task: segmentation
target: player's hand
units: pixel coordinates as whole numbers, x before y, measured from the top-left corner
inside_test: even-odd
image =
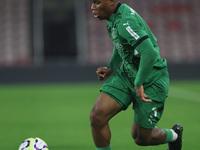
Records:
[[[110,76],[111,76],[112,72],[113,72],[111,68],[107,67],[99,67],[96,72],[99,80],[101,80],[101,81]]]
[[[143,86],[137,87],[136,85],[135,87],[137,96],[139,97],[141,101],[147,102],[151,102],[153,100],[149,99],[145,99],[147,98],[147,96],[144,92],[144,90]]]

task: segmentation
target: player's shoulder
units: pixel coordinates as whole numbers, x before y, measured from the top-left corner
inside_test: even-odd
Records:
[[[136,23],[137,21],[136,22],[137,19],[136,14],[137,16],[137,12],[132,8],[126,4],[122,4],[120,11],[121,15],[121,19],[120,20],[119,26],[123,26],[127,23],[129,22]]]

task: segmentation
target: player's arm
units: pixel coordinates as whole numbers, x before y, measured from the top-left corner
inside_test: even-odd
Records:
[[[117,47],[114,47],[112,56],[110,61],[108,65],[108,67],[112,69],[114,71],[119,65],[122,61],[121,57],[120,57],[117,49],[115,48]]]
[[[151,102],[153,100],[146,98],[148,97],[145,93],[143,86],[144,83],[146,79],[149,75],[153,68],[154,64],[158,57],[158,55],[155,50],[149,38],[148,38],[143,41],[142,42],[142,43],[138,45],[136,49],[140,54],[140,61],[137,74],[134,83],[135,87],[137,96],[139,97],[141,101],[147,102]]]
[[[139,22],[137,20],[131,19],[127,19],[129,20],[123,20],[119,27],[119,33],[122,37],[128,41],[128,42],[132,47],[134,52],[134,50],[137,50],[140,54],[140,61],[138,73],[137,73],[134,84],[135,84],[136,92],[137,95],[142,101],[149,102],[152,100],[146,99],[147,97],[144,93],[143,84],[145,80],[146,79],[153,68],[154,62],[157,58],[157,54],[149,38]]]
[[[108,77],[111,76],[112,72],[117,68],[122,61],[121,57],[120,57],[116,48],[114,46],[113,53],[113,54],[110,61],[108,65],[108,67],[99,67],[96,72],[99,80],[103,80]]]
[[[134,81],[135,86],[139,87],[143,85],[145,81],[145,80],[148,76],[153,68],[155,60],[156,61],[158,57],[158,55],[155,50],[149,38],[145,40],[141,43],[141,44],[137,46],[137,50],[140,54],[140,62],[138,72],[135,79],[135,83]]]
[[[101,81],[110,76],[111,76],[112,72],[113,72],[111,68],[107,67],[99,67],[96,72],[99,80],[101,80]]]
[[[145,95],[143,85],[145,81],[145,80],[148,76],[153,68],[154,62],[155,62],[157,58],[157,54],[150,40],[151,39],[147,39],[141,43],[137,48],[137,49],[140,53],[141,54],[139,68],[138,72],[136,76],[134,84],[135,84],[136,92],[137,95],[140,99],[141,100],[145,102],[151,102],[151,100],[149,99],[147,99],[147,95]]]
[[[128,43],[132,46],[133,53],[135,49],[140,55],[140,63],[138,68],[139,68],[138,72],[136,76],[134,84],[138,87],[142,86],[145,80],[153,68],[154,63],[158,56],[150,39],[145,31],[137,19],[135,21],[133,17],[132,19],[127,19],[122,21],[122,22],[119,26],[119,33],[121,37],[122,37],[129,42]]]

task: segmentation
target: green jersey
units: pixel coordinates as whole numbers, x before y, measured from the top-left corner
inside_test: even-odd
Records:
[[[145,85],[147,83],[154,82],[158,77],[162,75],[162,71],[167,65],[166,60],[160,57],[159,49],[157,44],[157,40],[145,22],[139,15],[139,14],[127,5],[119,3],[115,11],[111,16],[107,22],[107,29],[114,45],[113,55],[108,66],[114,70],[118,67],[121,62],[123,62],[120,68],[121,72],[125,72],[129,78],[132,83],[137,86]]]

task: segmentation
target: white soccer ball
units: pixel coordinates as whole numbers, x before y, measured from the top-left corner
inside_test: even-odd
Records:
[[[32,137],[34,138],[29,138],[23,141],[19,148],[19,150],[49,150],[47,144],[41,139],[37,137]]]

